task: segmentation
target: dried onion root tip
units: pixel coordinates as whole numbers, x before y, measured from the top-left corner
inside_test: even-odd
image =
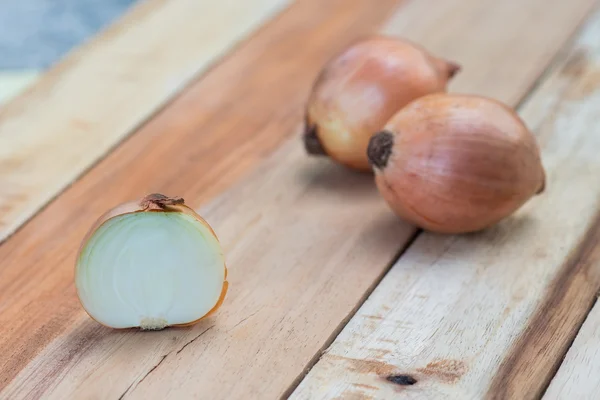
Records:
[[[303,140],[307,153],[313,155],[327,155],[321,143],[319,138],[316,133],[316,126],[308,122],[308,118],[306,118],[304,135],[303,136]]]
[[[182,198],[172,198],[159,194],[151,194],[136,202],[126,203],[116,207],[105,214],[96,222],[84,239],[77,257],[75,273],[75,282],[79,298],[86,312],[99,323],[112,328],[126,328],[139,327],[143,329],[156,330],[171,326],[192,324],[214,312],[221,304],[227,291],[226,270],[223,252],[215,233],[205,220],[184,204]]]
[[[447,83],[461,69],[458,64],[435,57],[419,46],[406,40],[381,36],[375,36],[357,42],[325,65],[320,75],[314,84],[307,104],[304,137],[304,144],[308,154],[315,155],[326,155],[341,164],[359,170],[370,170],[369,162],[366,155],[367,146],[370,138],[374,133],[382,129],[385,124],[395,113],[412,100],[431,93],[446,91]]]
[[[392,209],[401,217],[427,230],[444,233],[460,233],[476,231],[491,226],[514,212],[533,196],[545,188],[545,176],[536,139],[513,110],[497,101],[476,96],[448,94],[432,94],[416,100],[394,115],[383,130],[372,137],[369,144],[368,156],[375,171],[378,189]]]

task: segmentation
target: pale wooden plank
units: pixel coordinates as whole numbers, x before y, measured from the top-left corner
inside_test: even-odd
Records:
[[[540,66],[545,66],[569,34],[573,32],[572,28],[588,13],[595,1],[570,1],[571,9],[566,8],[565,2],[560,0],[538,1],[524,3],[520,1],[469,0],[459,1],[416,0],[406,2],[406,12],[395,14],[384,29],[386,33],[399,34],[425,44],[434,53],[459,62],[464,69],[452,81],[451,87],[456,91],[494,97],[515,105],[521,100],[522,92],[513,90],[513,86],[530,87],[540,74]],[[491,71],[481,66],[489,63],[502,67]],[[502,82],[512,82],[508,86]]]
[[[41,71],[35,70],[19,70],[15,71],[11,70],[5,71],[0,70],[0,107],[18,94],[20,93],[33,84],[39,77]]]
[[[600,398],[600,344],[600,305],[596,304],[588,315],[576,338],[568,352],[557,373],[552,380],[542,399],[548,400],[570,399],[587,400],[594,400]]]
[[[92,41],[69,55],[22,96],[0,108],[0,235],[0,242],[14,231],[89,167],[142,123],[192,79],[205,70],[251,32],[288,4],[291,0],[250,0],[242,2],[234,0],[179,0],[175,1],[149,0],[140,4],[117,23]]]
[[[562,60],[521,111],[528,124],[535,129],[541,143],[548,181],[545,193],[531,201],[513,217],[482,233],[459,236],[422,234],[401,257],[295,391],[292,398],[355,398],[466,399],[495,398],[533,399],[541,396],[592,304],[600,287],[600,160],[600,134],[596,128],[600,113],[600,12],[592,18],[566,59]],[[571,399],[584,398],[573,395],[559,398]]]
[[[206,323],[191,329],[153,333],[113,332],[90,321],[75,303],[69,259],[75,252],[78,241],[92,219],[108,205],[148,190],[182,193],[192,205],[214,193],[255,164],[281,136],[299,131],[303,104],[310,82],[324,60],[358,34],[366,33],[394,6],[394,2],[379,2],[376,8],[367,0],[320,1],[302,0],[242,49],[244,63],[214,73],[186,96],[108,157],[0,248],[0,256],[9,266],[0,273],[0,323],[11,328],[10,336],[0,339],[0,348],[5,355],[1,377],[9,383],[1,394],[13,398],[40,395],[51,398],[87,397],[100,391],[105,397],[136,397],[273,398],[284,393],[303,372],[386,271],[386,264],[415,230],[394,218],[376,193],[369,175],[356,175],[322,161],[306,158],[297,140],[288,144],[250,178],[212,203],[203,213],[216,229],[227,250],[232,291],[220,313]],[[527,23],[517,27],[523,37],[515,47],[526,46],[524,63],[534,63],[538,75],[575,27],[591,2],[580,0],[567,6],[556,3],[557,11],[546,23],[563,33],[546,41],[529,41]],[[490,79],[482,91],[495,94],[501,85],[508,99],[523,97],[532,81]],[[462,15],[493,20],[495,8],[504,6],[488,1],[489,14],[476,7]],[[479,67],[495,77],[505,66],[482,58]],[[190,108],[198,100],[203,101],[203,116],[190,116]],[[522,7],[543,8],[546,2],[529,0]],[[494,41],[493,48],[504,49],[509,43]],[[231,81],[236,74],[245,74],[243,82]],[[412,16],[427,21],[427,14],[418,13]],[[454,0],[458,8],[463,0]]]

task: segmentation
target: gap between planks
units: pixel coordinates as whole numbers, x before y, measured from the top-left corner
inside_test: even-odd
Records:
[[[138,4],[121,19],[82,47],[75,50],[43,76],[34,86],[12,101],[0,107],[0,191],[0,244],[72,183],[169,102],[173,96],[266,21],[287,6],[291,0],[249,0],[242,3],[234,0],[180,0],[176,1],[148,0]]]
[[[83,231],[111,203],[153,190],[182,193],[192,205],[213,196],[263,158],[280,140],[281,132],[294,133],[299,126],[306,91],[324,61],[354,38],[370,31],[393,7],[395,2],[377,3],[356,0],[326,3],[305,0],[297,2],[290,11],[261,33],[86,175],[0,248],[0,253],[8,262],[8,268],[0,272],[10,284],[0,290],[1,320],[12,329],[10,337],[0,337],[0,346],[18,373],[3,393],[17,397],[33,393],[59,398],[90,395],[101,388],[107,396],[123,394],[132,383],[137,385],[126,397],[194,395],[200,386],[212,397],[246,398],[253,395],[272,397],[283,394],[379,277],[399,247],[411,237],[415,229],[396,220],[377,195],[370,176],[349,173],[322,160],[307,159],[296,141],[286,144],[263,164],[259,171],[214,201],[203,213],[216,228],[227,250],[233,291],[215,321],[217,325],[198,340],[186,346],[206,325],[187,330],[169,330],[150,335],[137,332],[114,332],[100,327],[83,315],[74,298],[71,266],[63,260],[73,255]],[[455,88],[493,96],[512,104],[523,95],[580,21],[591,2],[580,0],[567,5],[536,0],[503,2],[467,0],[455,0],[433,8],[431,1],[410,2],[394,16],[387,29],[404,34],[448,58],[456,53],[466,69],[479,72],[458,77]],[[542,10],[549,13],[535,23],[549,31],[531,30],[530,16]],[[502,36],[505,19],[519,9],[510,35]],[[455,24],[459,17],[478,20],[474,25]],[[245,73],[244,81],[232,82],[231,75]],[[511,62],[518,53],[524,65],[516,67]],[[467,38],[488,38],[465,46]],[[299,54],[295,53],[305,42],[314,43]],[[269,35],[281,35],[281,44],[271,40]],[[51,303],[55,307],[50,316],[44,305]],[[189,115],[194,108],[208,115]],[[58,232],[65,232],[60,241],[52,240]],[[256,94],[268,84],[268,94]],[[440,27],[439,18],[452,22]],[[169,170],[155,161],[169,162]],[[18,345],[27,342],[27,351]],[[243,323],[239,321],[256,312]],[[44,281],[30,279],[43,276]]]
[[[544,400],[568,399],[589,400],[596,400],[600,392],[600,383],[597,379],[600,373],[600,304],[596,299],[595,303],[565,356],[563,361],[543,397]]]
[[[388,265],[386,269],[379,278],[373,282],[373,283],[358,301],[354,308],[350,312],[340,323],[323,345],[304,368],[302,372],[294,381],[281,397],[282,398],[289,398],[296,388],[319,360],[322,355],[326,352],[327,348],[331,345],[347,323],[351,320],[358,311],[362,305],[385,277],[390,268],[392,268],[401,255],[406,251],[416,239],[421,232],[421,230],[415,230],[412,236],[407,241],[405,245],[399,250],[397,254]]]
[[[291,398],[347,398],[352,395],[368,398],[394,398],[402,393],[405,398],[505,398],[534,399],[543,394],[595,300],[600,284],[600,186],[595,178],[600,172],[596,151],[600,142],[590,131],[600,116],[597,105],[600,101],[600,47],[597,42],[600,31],[600,15],[597,11],[590,19],[574,46],[551,71],[523,106],[522,113],[527,123],[534,128],[540,139],[549,178],[548,192],[531,201],[516,216],[485,232],[469,235],[447,237],[425,233],[418,238],[392,269],[293,394]],[[597,398],[597,384],[590,375],[582,376],[584,367],[594,363],[582,358],[581,350],[573,350],[559,382],[551,384],[545,398]],[[385,378],[396,375],[411,376],[417,381],[411,385],[399,387]],[[593,355],[597,354],[599,336],[596,332],[596,342],[574,339],[580,347],[589,346]],[[578,374],[580,383],[565,384],[566,376]],[[369,324],[368,316],[379,316],[378,324]],[[592,319],[586,333],[596,327]]]

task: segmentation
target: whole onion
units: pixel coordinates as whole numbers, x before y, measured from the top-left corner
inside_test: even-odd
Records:
[[[381,132],[372,137],[369,144],[368,155],[376,174],[376,181],[380,192],[394,211],[403,218],[423,228],[436,232],[457,233],[476,231],[496,223],[515,211],[534,195],[544,190],[545,175],[540,156],[540,151],[535,138],[515,112],[508,107],[494,100],[476,96],[449,94],[433,94],[416,100],[394,115]]]
[[[412,100],[431,93],[445,91],[448,81],[460,70],[458,65],[433,56],[420,46],[405,40],[381,36],[375,36],[360,41],[351,46],[327,64],[314,84],[307,104],[304,140],[305,146],[309,154],[326,155],[341,164],[360,170],[370,170],[366,152],[370,137],[382,128],[395,113]]]

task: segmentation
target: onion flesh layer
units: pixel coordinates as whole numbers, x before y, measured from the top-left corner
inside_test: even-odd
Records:
[[[81,302],[88,313],[101,324],[116,328],[140,327],[144,329],[161,329],[167,326],[191,323],[205,316],[219,302],[225,281],[224,257],[217,239],[207,226],[185,213],[171,212],[142,212],[125,214],[109,219],[96,230],[81,250],[76,267],[76,285]]]

